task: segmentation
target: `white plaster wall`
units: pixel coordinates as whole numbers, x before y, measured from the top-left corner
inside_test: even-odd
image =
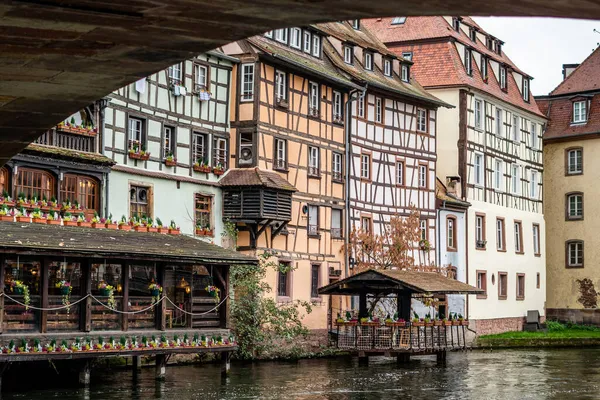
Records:
[[[438,222],[439,230],[439,236],[437,252],[438,259],[437,263],[441,266],[453,265],[457,270],[456,280],[463,282],[467,282],[466,265],[466,254],[467,244],[465,239],[466,235],[466,213],[453,210],[438,209],[439,218]],[[456,217],[456,230],[455,235],[457,248],[456,252],[447,251],[447,235],[446,218],[450,216]],[[449,312],[466,315],[465,307],[466,299],[466,295],[448,295],[448,308]]]

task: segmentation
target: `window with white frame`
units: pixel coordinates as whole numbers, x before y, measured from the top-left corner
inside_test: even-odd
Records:
[[[494,188],[497,190],[503,190],[504,176],[504,168],[503,161],[498,159],[496,159],[494,163]]]
[[[383,111],[382,100],[380,97],[376,97],[375,100],[375,121],[378,123],[382,123],[383,117]]]
[[[512,122],[512,140],[516,142],[520,141],[520,125],[519,123],[520,119],[517,115],[513,115]]]
[[[537,224],[533,224],[532,227],[533,244],[534,252],[535,255],[539,255],[541,253],[540,242],[540,226]]]
[[[337,91],[333,91],[333,118],[334,122],[341,122],[343,117],[342,108],[342,95],[341,93]]]
[[[363,118],[364,116],[364,105],[366,100],[366,96],[360,96],[357,100],[357,116]]]
[[[320,175],[320,161],[319,163],[320,155],[320,149],[317,147],[311,147],[313,146],[309,147],[309,172],[308,170],[309,175],[316,176]]]
[[[521,222],[515,221],[514,224],[514,231],[515,251],[517,253],[521,253],[523,252],[522,243],[522,226]]]
[[[268,31],[264,33],[264,36],[269,37],[267,38],[272,38],[273,36],[273,31]]]
[[[401,77],[402,81],[407,82],[409,82],[410,77],[409,74],[409,67],[408,65],[403,63],[402,65],[401,63]]]
[[[479,248],[485,248],[485,244],[483,243],[485,239],[485,217],[482,215],[476,215],[475,222],[475,229],[476,247]]]
[[[392,76],[392,61],[388,59],[384,59],[384,75],[389,77]]]
[[[538,195],[538,172],[535,170],[531,170],[530,175],[530,197],[534,199],[537,199]]]
[[[401,186],[404,185],[404,181],[405,165],[404,161],[397,161],[396,164],[396,183]]]
[[[584,254],[583,241],[567,241],[567,267],[583,267],[584,259]]]
[[[287,96],[287,85],[286,81],[287,79],[287,75],[285,72],[281,71],[276,71],[275,83],[276,91],[276,96],[277,100],[286,100]]]
[[[497,246],[497,250],[501,250],[501,251],[505,250],[505,244],[504,223],[504,219],[497,218],[496,223],[496,232]]]
[[[520,174],[521,169],[519,165],[515,164],[514,163],[511,167],[511,192],[514,194],[520,194],[520,183],[521,179]]]
[[[474,153],[474,184],[477,185],[483,185],[484,163],[484,157],[482,153]]]
[[[404,60],[412,61],[413,53],[411,52],[403,52],[402,54],[402,58],[406,59]]]
[[[311,34],[310,32],[305,30],[303,34],[303,51],[307,53],[310,53],[311,51]]]
[[[456,219],[452,217],[447,217],[446,219],[447,237],[446,235],[447,243],[447,249],[451,251],[455,251],[456,249],[456,238],[455,231],[456,227],[455,225]]]
[[[373,54],[370,52],[365,52],[364,55],[365,58],[364,59],[365,69],[371,71],[373,70]]]
[[[372,220],[370,216],[361,216],[360,220],[361,230],[365,233],[370,233],[372,229],[371,228],[372,224]]]
[[[320,57],[321,49],[321,39],[319,35],[315,34],[313,34],[313,43],[312,41],[313,46],[312,55],[316,57]]]
[[[523,78],[522,87],[522,91],[523,99],[528,102],[529,100],[529,79],[525,78]]]
[[[290,46],[294,48],[300,49],[301,47],[301,40],[302,32],[300,28],[295,27],[290,29]]]
[[[163,156],[164,158],[169,157],[174,155],[174,128],[170,126],[164,126],[163,133],[164,131],[163,140]]]
[[[571,193],[567,195],[567,219],[571,220],[574,219],[583,219],[583,193],[578,192],[576,193]]]
[[[467,48],[465,48],[464,59],[464,63],[466,72],[468,75],[472,75],[472,53],[471,49]]]
[[[455,31],[459,32],[460,30],[460,19],[457,17],[453,17],[452,20],[452,25]]]
[[[506,67],[502,66],[500,66],[500,85],[501,89],[506,90],[507,86],[506,82],[507,76],[507,72]]]
[[[287,28],[285,29],[279,29],[275,30],[275,40],[280,41],[278,42],[286,43],[287,45],[288,39],[288,32]]]
[[[344,62],[351,65],[353,64],[353,51],[354,51],[353,47],[348,45],[344,45],[343,47],[344,55]]]
[[[369,154],[361,154],[361,178],[369,180],[371,177],[371,155]]]
[[[582,123],[587,121],[587,102],[585,101],[577,101],[573,103],[573,123]]]
[[[202,90],[206,90],[208,86],[207,78],[208,76],[207,72],[208,72],[207,66],[198,64],[194,64],[194,86],[195,92],[199,92]]]
[[[394,17],[392,20],[391,24],[394,25],[399,25],[404,24],[407,18],[408,17],[403,16],[401,17]]]
[[[332,158],[332,179],[338,181],[342,181],[343,179],[343,170],[342,166],[343,164],[342,159],[342,155],[343,154],[334,152]]]
[[[427,130],[427,110],[423,109],[417,109],[417,131],[422,132],[426,132]]]
[[[495,119],[496,125],[496,134],[499,136],[503,136],[504,132],[503,113],[502,109],[496,108],[496,121]]]
[[[318,235],[319,227],[319,207],[315,205],[309,205],[308,208],[308,227],[307,225],[309,235]]]
[[[576,149],[572,149],[568,150],[567,155],[567,174],[580,174],[583,172],[582,155],[582,148],[578,148]]]
[[[254,64],[242,64],[242,86],[241,101],[252,101],[254,92]]]
[[[487,57],[485,57],[482,53],[481,58],[481,62],[480,60],[481,65],[480,67],[482,79],[486,82],[487,82],[488,78],[488,64]]]
[[[353,29],[358,30],[360,29],[360,20],[358,19],[353,19],[355,20],[351,20],[351,22]]]
[[[531,123],[531,131],[530,133],[531,141],[530,145],[533,150],[537,150],[538,143],[538,139],[536,129],[536,125],[537,125],[533,120]]]
[[[319,96],[319,84],[315,82],[309,82],[309,115],[317,116],[319,112],[319,103],[320,105]]]
[[[418,183],[420,188],[427,188],[428,186],[428,176],[427,178],[428,173],[428,169],[427,165],[421,164],[420,164],[418,168],[418,173],[419,171],[418,178]]]
[[[279,139],[275,139],[275,168],[278,169],[283,169],[283,170],[287,169],[287,143],[285,139],[281,139],[277,138]]]
[[[334,238],[341,238],[343,237],[342,230],[342,210],[333,208],[331,210],[332,219],[331,226],[331,236]]]
[[[144,144],[144,122],[141,118],[129,117],[128,120],[129,121],[128,126],[128,149],[135,149],[142,150],[141,148]]]
[[[421,218],[419,227],[420,233],[420,240],[427,240],[428,234],[427,220],[426,219],[422,219]]]
[[[474,120],[475,128],[480,129],[482,129],[482,124],[483,126],[482,119],[482,110],[483,104],[482,100],[478,99],[476,99],[474,103]]]
[[[181,85],[182,83],[182,67],[181,62],[177,64],[173,65],[168,68],[168,73],[169,83],[175,85]]]
[[[201,164],[203,163],[208,164],[209,162],[207,155],[208,155],[207,148],[207,139],[206,134],[194,132],[192,140],[192,158],[193,162],[197,162]]]
[[[227,162],[228,142],[226,138],[218,137],[214,137],[213,142],[213,166],[219,166],[224,169],[227,169]]]

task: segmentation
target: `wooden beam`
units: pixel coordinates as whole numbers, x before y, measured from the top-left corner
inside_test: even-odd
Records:
[[[271,235],[271,239],[273,240],[288,224],[287,220],[286,222],[282,222],[279,227],[274,230],[272,230]]]
[[[155,311],[156,319],[156,328],[162,331],[166,330],[166,301],[162,301],[160,305],[155,307],[156,313]],[[157,267],[157,278],[158,282],[163,288],[163,295],[167,295],[167,289],[164,285],[165,281],[165,265],[161,263]]]
[[[4,256],[0,257],[0,290],[2,294],[5,292],[5,284],[4,286],[5,278],[5,271]],[[4,306],[5,300],[4,296],[0,296],[0,333],[4,332],[3,331],[4,323],[4,313],[5,315]]]
[[[226,329],[229,325],[229,315],[228,317],[229,310],[229,306],[230,302],[228,298],[220,305],[219,309],[220,327]],[[230,267],[224,267],[224,279],[219,271],[219,277],[223,285],[222,296],[223,300],[230,292],[229,285]]]
[[[41,283],[41,304],[42,308],[48,308],[49,304],[48,294],[49,284],[49,267],[50,261],[47,257],[43,257],[41,264],[41,270],[37,273],[40,273]],[[47,327],[48,311],[40,311],[40,332],[45,333],[47,332]]]
[[[129,280],[130,264],[127,262],[123,264],[122,270],[123,274],[122,279],[122,288],[123,292],[122,297],[122,311],[126,312],[129,311],[129,305],[128,307],[129,301],[128,297],[129,291]],[[122,314],[122,330],[127,332],[128,328],[128,314]]]
[[[92,327],[91,328],[92,312],[92,301],[91,297],[88,297],[81,307],[80,314],[81,312],[81,327],[84,332],[90,332]],[[89,259],[82,263],[83,268],[82,273],[83,283],[82,288],[83,290],[82,295],[84,296],[91,293],[92,287],[91,288],[92,281],[91,277],[92,267],[92,261]]]

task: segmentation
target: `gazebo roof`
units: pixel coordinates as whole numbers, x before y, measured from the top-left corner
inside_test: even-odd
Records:
[[[482,290],[462,282],[448,278],[438,273],[396,270],[378,270],[370,269],[318,289],[319,295],[357,295],[361,293],[374,294],[408,293],[431,294],[480,294],[485,292]]]

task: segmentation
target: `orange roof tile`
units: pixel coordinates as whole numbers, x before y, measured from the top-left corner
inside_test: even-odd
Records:
[[[570,137],[577,137],[583,135],[600,133],[600,110],[596,105],[600,104],[600,94],[595,94],[591,99],[592,106],[590,108],[587,122],[583,124],[572,124],[572,112],[573,102],[571,97],[563,97],[554,99],[546,97],[538,100],[540,108],[544,109],[549,119],[544,135],[544,140],[566,139]]]
[[[596,90],[600,90],[600,46],[595,51],[590,54],[575,70],[552,91],[549,95],[559,95]]]

